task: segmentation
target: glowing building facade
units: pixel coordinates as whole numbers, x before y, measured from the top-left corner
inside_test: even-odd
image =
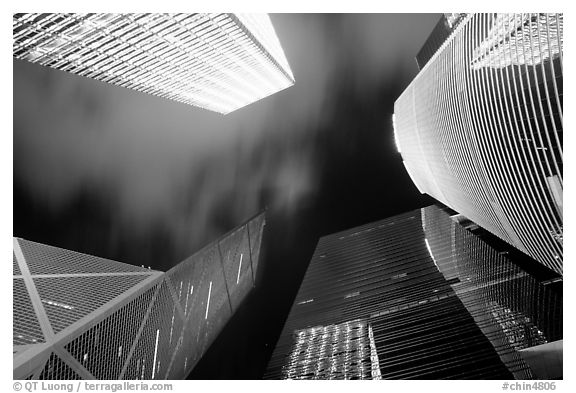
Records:
[[[420,192],[428,194],[556,272],[562,273],[563,247],[563,14],[475,14],[462,16],[447,38],[395,103],[394,129],[395,139],[407,171]]]
[[[268,15],[264,14],[41,14],[31,13],[13,15],[13,57],[169,99],[226,114],[291,86],[295,81]]]
[[[522,354],[523,350],[562,341],[562,283],[558,274],[533,262],[544,274],[529,272],[467,230],[445,211],[432,206],[327,236],[320,239],[268,366],[265,379],[526,379],[535,377]]]
[[[260,214],[188,258],[165,273],[15,238],[13,260],[13,379],[104,379],[184,379],[211,344],[254,285],[264,223],[264,215]]]

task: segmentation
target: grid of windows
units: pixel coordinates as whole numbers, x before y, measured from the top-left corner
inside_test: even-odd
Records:
[[[422,226],[429,252],[439,270],[482,332],[490,341],[509,369],[518,374],[525,366],[518,351],[522,349],[562,339],[562,295],[557,289],[550,289],[544,284],[548,278],[540,280],[511,261],[505,252],[498,252],[473,233],[465,230],[444,212],[438,209],[427,208],[421,211]]]
[[[74,370],[59,358],[56,354],[52,353],[49,358],[44,369],[42,371],[36,379],[43,380],[61,379],[66,380],[75,380],[82,379],[74,371]]]
[[[371,372],[372,368],[371,359],[369,328],[366,320],[357,320],[323,326],[318,326],[297,330],[293,334],[295,344],[289,356],[288,362],[283,369],[283,379],[371,379]]]
[[[513,64],[520,65],[537,65],[550,58],[559,58],[563,42],[563,15],[541,14],[497,14],[481,45],[474,50],[473,68],[478,69],[485,67],[502,68]],[[503,36],[509,41],[509,45],[501,45]]]
[[[551,269],[561,274],[563,257],[563,175],[563,56],[563,14],[474,14],[465,16],[447,39],[395,103],[394,130],[396,142],[408,173],[419,190],[430,195]]]
[[[262,213],[202,249],[165,273],[141,268],[20,239],[14,239],[14,258],[20,274],[14,277],[14,341],[14,379],[22,379],[31,376],[35,379],[184,379],[211,344],[254,285],[251,261],[256,255],[250,244],[260,245],[265,219]],[[245,271],[238,275],[235,268],[238,253],[246,255]],[[29,264],[42,268],[38,271],[29,268]],[[70,273],[66,271],[67,262],[71,264]],[[232,255],[224,261],[222,255]]]
[[[20,345],[33,344],[44,341],[44,337],[29,297],[23,280],[14,278],[13,281],[13,343],[16,345]]]
[[[294,83],[294,78],[270,20],[265,14],[45,14],[30,13],[13,15],[13,57],[22,59],[147,93],[226,114],[290,86]]]
[[[395,379],[527,379],[532,377],[531,371],[518,353],[520,349],[562,339],[562,292],[545,285],[545,281],[522,269],[506,256],[499,253],[478,237],[465,229],[445,212],[434,206],[425,208],[327,236],[320,239],[268,366],[265,378],[272,379],[340,378]],[[337,329],[348,332],[339,342],[350,344],[343,348],[331,345]],[[366,327],[362,334],[353,333],[349,324]],[[345,353],[344,359],[334,353]]]
[[[19,243],[28,268],[31,274],[38,276],[45,274],[49,275],[58,274],[83,274],[109,272],[107,273],[149,272],[148,269],[141,267],[109,260],[102,258],[46,245],[39,246],[37,243],[21,239]]]

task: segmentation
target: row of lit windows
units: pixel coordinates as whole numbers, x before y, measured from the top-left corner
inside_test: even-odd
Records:
[[[283,368],[283,379],[368,379],[370,352],[367,322],[363,320],[353,320],[336,325],[318,326],[299,330],[294,332],[295,343],[288,361]]]

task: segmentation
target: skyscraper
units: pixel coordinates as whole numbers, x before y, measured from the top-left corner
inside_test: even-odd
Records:
[[[291,86],[295,82],[292,73],[270,20],[266,14],[50,14],[22,13],[13,15],[13,53],[14,57],[169,99],[226,114]]]
[[[430,195],[551,269],[562,274],[563,248],[563,82],[563,14],[474,14],[462,17],[446,39],[395,103],[394,136],[406,169],[418,189]]]
[[[165,273],[15,238],[13,258],[13,375],[15,379],[184,379],[214,340],[255,283],[263,228],[265,222],[263,213],[194,254]]]
[[[561,280],[555,272],[545,269],[548,274],[537,276],[526,270],[464,228],[446,212],[435,206],[431,206],[327,236],[320,239],[270,361],[265,377],[271,379],[526,379],[537,377],[524,359],[526,350],[559,344],[562,337],[562,301]]]

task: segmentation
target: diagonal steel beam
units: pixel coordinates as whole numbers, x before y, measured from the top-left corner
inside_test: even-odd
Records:
[[[55,345],[52,349],[53,349],[54,353],[58,355],[61,360],[65,363],[84,380],[95,380],[96,378],[79,362],[67,351],[63,347],[59,345]]]
[[[251,270],[253,287],[255,286],[255,277],[253,267],[252,252],[251,243],[251,239],[249,227],[249,223],[246,223],[245,226],[246,226],[248,241],[249,249],[250,269]]]
[[[162,281],[164,273],[160,272],[152,272],[148,278],[135,285],[125,292],[80,319],[56,334],[48,341],[46,345],[36,344],[29,349],[14,357],[14,362],[13,367],[14,371],[14,375],[21,375],[29,368],[28,363],[35,362],[34,358],[52,351],[52,346],[61,344],[64,345],[73,340],[99,323],[124,306],[145,291]]]
[[[230,296],[230,294],[228,286],[226,274],[225,275],[224,263],[220,246],[220,241],[217,241],[217,247],[220,263],[220,264],[222,271],[222,275],[224,279],[225,287],[229,303],[230,310],[232,315],[234,312]]]
[[[180,301],[179,301],[174,288],[172,284],[172,281],[168,275],[165,275],[164,281],[165,280],[169,291],[176,308],[177,309],[180,316],[181,316],[182,320],[186,319],[185,313],[181,306]]]
[[[23,253],[17,238],[13,238],[13,250],[27,290],[30,299],[44,337],[45,341],[48,342],[54,337],[54,332],[50,323],[38,292],[32,278]]]
[[[152,298],[135,337],[132,345],[126,359],[119,376],[118,379],[123,379],[125,373],[131,360],[140,338],[145,327],[149,317],[152,309],[156,301],[159,292],[162,285],[165,281],[161,281],[157,286]]]

